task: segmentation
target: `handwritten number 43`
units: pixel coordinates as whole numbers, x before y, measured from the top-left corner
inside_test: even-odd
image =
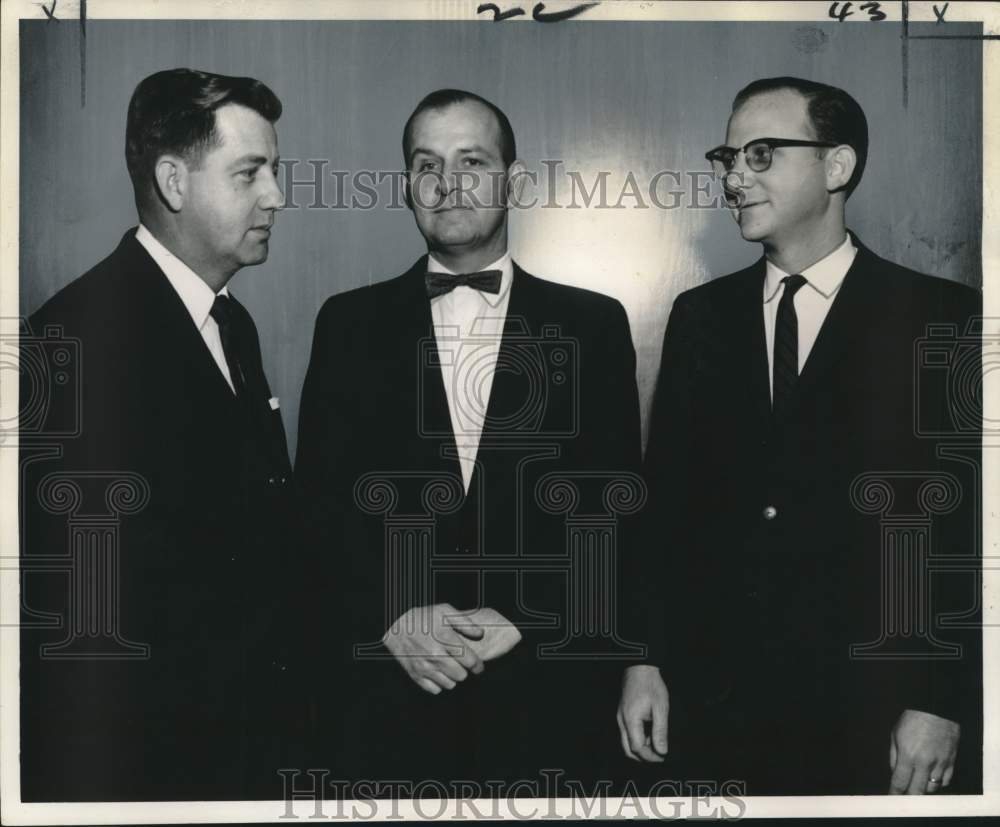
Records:
[[[854,14],[852,10],[853,3],[849,1],[847,2],[833,2],[830,7],[828,13],[829,17],[836,19],[841,23],[848,17]],[[862,12],[867,12],[871,21],[880,21],[886,19],[886,14],[881,11],[881,4],[878,2],[864,2],[859,7]]]
[[[852,10],[853,2],[832,2],[828,12],[828,16],[841,22],[855,13]],[[867,12],[871,21],[877,22],[886,19],[886,15],[881,9],[881,2],[864,2],[859,5],[860,11]],[[945,16],[950,2],[946,2],[940,10],[936,4],[932,7],[938,24],[945,22]]]

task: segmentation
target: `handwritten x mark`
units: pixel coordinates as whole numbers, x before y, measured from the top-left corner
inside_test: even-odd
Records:
[[[53,21],[59,22],[59,19],[55,15],[56,7],[58,0],[52,0],[52,4],[51,8],[46,7],[43,2],[38,4],[40,8],[44,11],[49,21]]]

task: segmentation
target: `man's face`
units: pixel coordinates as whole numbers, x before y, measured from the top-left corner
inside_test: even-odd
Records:
[[[268,254],[268,242],[275,211],[282,203],[282,194],[277,184],[278,153],[276,133],[273,125],[250,108],[235,104],[227,104],[216,110],[216,131],[221,144],[203,151],[200,166],[189,170],[183,205],[184,228],[200,267],[213,272],[230,275],[242,267],[264,262]]]
[[[824,162],[813,147],[774,148],[771,166],[763,172],[753,172],[747,165],[743,153],[739,152],[728,180],[730,188],[741,193],[740,206],[731,209],[745,240],[778,247],[787,240],[802,240],[819,227],[830,202]],[[753,96],[731,115],[725,145],[739,148],[758,138],[817,140],[808,115],[806,99],[793,90],[781,90]]]
[[[498,257],[505,249],[507,170],[501,157],[499,124],[491,111],[477,101],[464,101],[439,110],[426,110],[418,116],[412,127],[408,168],[412,206],[418,227],[430,249],[454,253],[471,253],[496,248]]]

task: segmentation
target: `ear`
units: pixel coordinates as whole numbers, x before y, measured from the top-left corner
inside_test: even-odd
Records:
[[[509,166],[507,170],[507,180],[505,198],[505,205],[512,200],[517,204],[521,203],[521,198],[528,173],[526,166],[520,159],[516,159]]]
[[[836,192],[844,189],[850,180],[857,163],[856,153],[852,147],[842,144],[827,151],[825,162],[826,168],[827,188],[829,192]]]
[[[163,202],[174,212],[180,211],[187,191],[188,173],[187,166],[181,158],[171,155],[164,155],[157,159],[154,171],[157,190]]]

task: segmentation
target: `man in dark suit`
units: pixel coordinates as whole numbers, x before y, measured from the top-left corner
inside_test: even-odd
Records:
[[[126,157],[140,220],[108,257],[57,293],[29,319],[33,337],[22,340],[22,394],[34,395],[32,364],[41,342],[76,343],[78,395],[45,388],[47,415],[31,443],[27,419],[22,421],[23,586],[21,764],[22,797],[34,801],[281,798],[282,743],[291,739],[304,709],[293,686],[296,664],[287,585],[297,569],[291,474],[280,413],[265,378],[255,324],[226,286],[238,269],[266,261],[271,224],[283,197],[276,180],[278,153],[275,126],[282,104],[260,80],[177,69],[153,74],[138,84],[129,104],[126,132]],[[46,627],[40,612],[58,620],[58,628]],[[57,437],[57,424],[79,423]],[[36,571],[45,561],[55,572]]]
[[[977,790],[981,784],[981,649],[976,578],[980,412],[979,351],[974,323],[982,297],[970,287],[916,273],[880,258],[845,228],[845,201],[861,179],[868,148],[867,121],[858,103],[842,90],[794,77],[750,83],[735,99],[724,146],[709,151],[744,239],[762,244],[765,256],[754,265],[679,295],[668,323],[644,469],[651,491],[643,547],[652,659],[627,670],[618,715],[626,754],[641,761],[662,762],[669,746],[676,773],[745,781],[749,794],[911,793]],[[949,353],[935,371],[956,381],[939,382],[918,357],[925,345]]]
[[[469,92],[442,89],[423,99],[405,125],[403,141],[408,200],[429,252],[398,278],[334,296],[320,310],[302,402],[296,474],[315,507],[333,582],[343,583],[346,600],[330,609],[334,692],[342,709],[329,724],[329,748],[340,738],[344,751],[329,761],[352,777],[449,780],[466,779],[539,782],[540,767],[562,768],[571,775],[595,772],[583,747],[612,735],[592,713],[595,695],[615,693],[609,660],[629,648],[615,636],[613,611],[594,626],[595,601],[611,599],[616,548],[568,549],[567,515],[600,514],[606,522],[631,506],[612,495],[638,483],[639,423],[634,354],[626,316],[619,302],[594,293],[541,280],[521,270],[508,253],[508,199],[523,178],[510,121],[495,105]],[[592,594],[579,595],[585,561],[607,574]]]

